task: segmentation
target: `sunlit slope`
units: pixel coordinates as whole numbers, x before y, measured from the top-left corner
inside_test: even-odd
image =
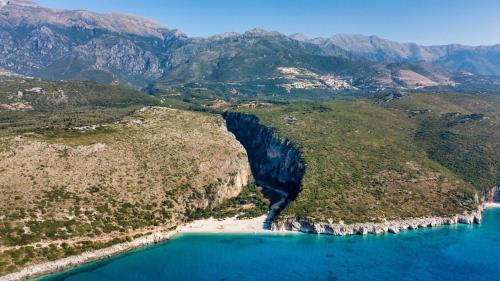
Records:
[[[318,104],[295,104],[251,110],[250,113],[257,115],[263,123],[276,129],[280,135],[291,140],[300,148],[306,164],[306,173],[303,180],[302,190],[297,199],[285,211],[282,215],[321,221],[365,222],[432,215],[444,215],[460,213],[475,208],[477,202],[475,196],[482,187],[469,180],[466,175],[433,155],[428,148],[428,141],[422,141],[419,134],[426,126],[423,121],[410,115],[408,109],[383,107],[370,101],[356,100],[358,101],[335,101]],[[465,168],[475,174],[477,167],[465,164]],[[489,163],[491,169],[498,169],[498,163]],[[408,107],[420,107],[409,102]]]
[[[152,108],[141,110],[114,123],[102,124],[98,128],[88,127],[57,129],[23,135],[7,135],[0,139],[0,275],[17,270],[21,267],[31,263],[51,260],[110,245],[153,231],[170,228],[190,219],[193,211],[199,209],[211,209],[221,204],[225,198],[236,197],[249,180],[250,172],[245,150],[226,129],[223,119],[219,116],[162,108]]]
[[[448,168],[481,191],[484,192],[500,184],[500,95],[486,94],[463,94],[458,93],[442,95],[422,94],[414,94],[386,105],[404,111],[420,125],[415,137],[416,141],[426,150],[430,158]]]

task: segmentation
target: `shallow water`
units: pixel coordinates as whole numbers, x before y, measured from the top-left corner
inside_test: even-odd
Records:
[[[500,280],[500,209],[492,209],[485,211],[483,224],[471,226],[459,225],[405,232],[398,234],[340,237],[309,235],[304,234],[290,235],[181,235],[165,243],[99,262],[92,263],[66,272],[43,278],[40,280],[126,280],[236,280],[240,281],[251,280],[450,280]]]

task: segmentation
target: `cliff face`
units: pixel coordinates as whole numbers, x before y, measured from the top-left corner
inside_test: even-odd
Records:
[[[191,203],[194,207],[204,209],[208,208],[210,209],[218,206],[225,200],[238,196],[244,187],[248,185],[252,175],[249,163],[245,156],[243,148],[240,147],[238,157],[229,157],[217,163],[219,165],[218,169],[220,174],[217,183],[213,183],[206,188],[202,193],[202,198],[198,200],[198,199],[186,203],[187,205]],[[237,143],[235,139],[230,141]],[[236,146],[235,149],[239,149]]]
[[[231,112],[224,115],[228,128],[244,146],[247,152],[254,178],[260,185],[288,193],[287,201],[294,200],[301,190],[301,182],[305,172],[305,165],[299,150],[288,140],[279,137],[273,133],[271,129],[261,124],[258,118],[252,115]]]
[[[277,219],[277,214],[291,201],[295,200],[301,190],[302,180],[305,174],[305,163],[302,157],[300,150],[289,141],[280,137],[271,129],[260,123],[258,117],[249,114],[237,113],[225,113],[224,117],[228,128],[244,146],[248,155],[253,174],[257,182],[263,186],[286,193],[284,199],[274,201],[268,217],[267,226],[272,230],[279,230],[298,231],[308,233],[340,235],[392,233],[396,233],[406,230],[443,225],[480,223],[482,218],[482,210],[469,211],[444,217],[428,216],[385,221],[377,223],[362,223],[346,224],[342,222],[336,223],[329,219],[317,221],[310,219],[300,219],[293,216],[281,216]],[[500,187],[491,191],[489,197],[493,200],[500,195]]]
[[[486,193],[485,198],[485,202],[494,203],[500,203],[500,186],[496,186],[494,187]]]

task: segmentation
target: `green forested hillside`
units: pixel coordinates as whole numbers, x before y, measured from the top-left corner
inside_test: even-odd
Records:
[[[0,133],[21,133],[35,131],[40,131],[53,128],[68,128],[99,124],[114,121],[132,112],[142,106],[159,104],[158,99],[141,92],[122,87],[100,84],[95,82],[79,81],[47,81],[35,79],[20,78],[4,79],[0,84]]]
[[[452,93],[439,95],[431,94],[420,94],[412,95],[388,105],[390,107],[397,108],[408,112],[409,116],[420,124],[415,136],[416,142],[425,148],[430,158],[446,167],[483,192],[500,183],[500,95],[490,94],[471,94]]]
[[[296,200],[285,211],[282,215],[317,220],[328,220],[350,222],[363,222],[431,215],[447,215],[473,209],[477,203],[475,194],[481,195],[486,189],[498,184],[499,157],[498,96],[480,96],[464,94],[414,94],[381,105],[375,104],[371,100],[337,101],[318,103],[299,103],[261,108],[247,111],[258,116],[263,123],[276,129],[280,135],[291,140],[300,148],[306,163],[306,171],[301,192]]]

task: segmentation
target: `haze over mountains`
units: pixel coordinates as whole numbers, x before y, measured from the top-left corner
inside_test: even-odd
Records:
[[[424,46],[413,43],[400,43],[388,40],[375,36],[369,36],[345,34],[339,34],[335,35],[330,38],[318,38],[310,39],[306,36],[302,34],[294,34],[291,37],[297,40],[314,43],[325,47],[333,45],[341,48],[363,58],[383,63],[386,62],[431,62],[448,70],[457,71],[467,71],[484,75],[500,75],[500,57],[498,52],[500,51],[500,45],[475,47],[456,44],[429,46]]]
[[[500,45],[474,47],[458,45],[432,46],[422,46],[411,43],[397,43],[374,36],[338,34],[330,38],[318,38],[310,39],[300,34],[289,36],[276,32],[254,29],[241,34],[227,33],[205,38],[191,38],[176,29],[170,29],[152,20],[121,14],[101,14],[80,10],[73,11],[49,9],[27,0],[12,0],[0,2],[0,67],[22,74],[49,79],[66,79],[95,80],[108,83],[115,81],[138,88],[158,88],[179,90],[212,88],[217,93],[239,93],[251,96],[258,96],[263,92],[290,93],[310,90],[324,92],[348,90],[378,90],[390,88],[469,87],[495,88],[499,86],[500,64]]]

